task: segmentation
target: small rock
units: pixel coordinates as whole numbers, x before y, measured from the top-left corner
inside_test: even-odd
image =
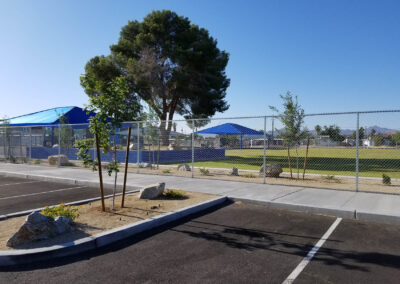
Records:
[[[191,171],[191,169],[189,165],[187,164],[180,164],[180,166],[179,164],[177,168],[178,170],[179,171]]]
[[[283,172],[281,166],[278,164],[266,164],[265,173],[266,173],[266,177],[273,177],[278,178],[281,173]],[[260,172],[260,176],[263,176],[264,170],[263,166],[261,166]]]
[[[159,197],[163,194],[165,187],[165,183],[162,182],[162,183],[155,184],[147,186],[141,189],[140,192],[139,198],[142,199],[153,199]]]
[[[49,165],[59,165],[59,160],[61,166],[67,166],[69,163],[68,157],[65,155],[52,155],[48,157],[48,161]]]
[[[239,173],[237,168],[233,167],[232,170],[231,175],[234,176],[239,176]]]
[[[7,246],[14,247],[25,243],[42,240],[48,239],[55,236],[65,233],[72,230],[72,226],[73,222],[69,218],[65,217],[58,217],[55,219],[44,215],[38,212],[33,212],[27,217],[25,222],[20,228],[7,242]]]

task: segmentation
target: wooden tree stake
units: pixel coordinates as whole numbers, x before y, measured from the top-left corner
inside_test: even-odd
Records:
[[[125,196],[126,189],[127,173],[128,167],[129,155],[130,151],[129,150],[131,134],[131,128],[130,126],[128,130],[127,147],[126,151],[125,168],[123,186],[122,199],[121,204],[121,208],[125,207],[124,206]],[[136,130],[139,131],[139,129]]]
[[[104,213],[105,209],[104,197],[103,182],[102,173],[101,160],[100,147],[99,142],[98,135],[96,132],[95,136],[96,140],[96,146],[98,162],[98,169],[100,185],[100,190],[102,206],[102,210]]]

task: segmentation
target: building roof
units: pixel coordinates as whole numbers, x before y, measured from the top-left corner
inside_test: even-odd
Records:
[[[51,125],[59,124],[60,117],[65,116],[68,124],[74,124],[85,123],[89,122],[89,118],[95,114],[87,114],[86,111],[79,107],[73,106],[67,106],[65,107],[59,107],[45,110],[24,115],[11,118],[6,121],[10,124],[8,125],[21,126],[32,126],[36,125],[40,126]]]
[[[209,128],[196,132],[198,134],[209,134],[228,135],[254,135],[261,136],[264,134],[263,133],[244,126],[232,123],[226,123],[213,127]]]

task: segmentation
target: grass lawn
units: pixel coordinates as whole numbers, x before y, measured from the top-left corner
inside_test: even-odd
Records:
[[[352,148],[310,148],[307,164],[307,173],[311,173],[355,176],[355,162],[356,150]],[[383,172],[393,178],[400,178],[400,149],[360,149],[359,154],[360,161],[359,166],[360,172],[360,176],[371,177],[381,177]],[[218,168],[230,168],[235,167],[239,169],[259,170],[263,162],[263,149],[246,149],[244,150],[227,150],[226,155],[227,159],[221,160],[195,162],[195,166],[201,167]],[[267,150],[267,163],[277,163],[281,165],[284,171],[289,171],[287,155],[287,150]],[[302,173],[305,153],[305,148],[298,149],[299,159],[299,167]],[[294,149],[291,149],[291,159],[292,167],[296,168],[296,153]]]

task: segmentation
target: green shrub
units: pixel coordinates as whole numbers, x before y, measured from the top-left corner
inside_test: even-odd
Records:
[[[169,169],[164,169],[162,172],[162,173],[167,174],[171,173],[171,170]]]
[[[61,205],[50,207],[46,206],[41,212],[42,214],[50,217],[55,218],[59,216],[63,216],[73,220],[79,217],[79,211],[78,207],[74,207],[69,205],[66,206],[64,203],[59,204]]]
[[[183,191],[175,189],[172,189],[164,191],[164,195],[166,198],[177,199],[181,199],[186,197],[186,195]]]
[[[256,176],[254,174],[250,173],[245,173],[247,174],[243,174],[242,177],[249,178],[256,178]]]
[[[382,183],[386,185],[391,185],[391,180],[390,176],[386,175],[387,174],[382,174]]]
[[[334,175],[328,175],[322,178],[324,178],[324,179],[330,182],[341,183],[341,181],[338,177],[337,179]]]
[[[35,165],[39,165],[41,162],[41,160],[37,160],[39,159],[33,161],[34,166]]]
[[[204,168],[200,168],[200,173],[203,175],[209,175],[209,173],[210,173],[208,169]]]

